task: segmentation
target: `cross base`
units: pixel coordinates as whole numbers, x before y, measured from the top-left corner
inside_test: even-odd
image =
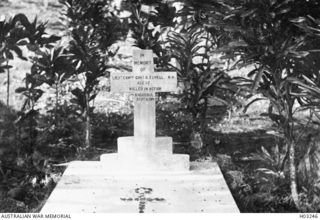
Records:
[[[142,151],[138,151],[135,145],[135,137],[122,137],[118,139],[118,153],[110,154],[105,154],[101,155],[100,159],[103,167],[106,172],[151,172],[164,171],[189,172],[189,155],[183,154],[172,154],[172,137],[157,137],[154,139],[156,148],[149,148],[148,152]]]

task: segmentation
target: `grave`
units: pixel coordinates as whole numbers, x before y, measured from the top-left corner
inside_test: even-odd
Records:
[[[177,76],[175,72],[154,72],[153,55],[152,50],[133,50],[133,73],[111,74],[111,92],[128,92],[134,94],[134,137],[118,137],[118,152],[113,154],[105,154],[100,156],[100,161],[75,161],[70,163],[63,176],[49,198],[41,212],[57,213],[84,212],[94,213],[99,212],[187,212],[238,212],[238,209],[216,163],[212,162],[200,163],[189,163],[189,156],[182,154],[173,154],[172,137],[156,137],[156,115],[155,110],[156,92],[174,92],[177,88]]]

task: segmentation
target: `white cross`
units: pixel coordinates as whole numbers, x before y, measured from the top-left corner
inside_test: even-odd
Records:
[[[156,124],[155,103],[155,92],[172,92],[177,90],[177,76],[176,72],[154,72],[153,54],[152,50],[133,50],[133,73],[111,73],[111,92],[126,92],[134,94],[134,133],[135,147],[142,153],[152,152],[155,147]]]

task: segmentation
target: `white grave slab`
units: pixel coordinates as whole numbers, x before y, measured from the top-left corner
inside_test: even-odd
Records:
[[[119,213],[150,212],[239,212],[220,171],[216,163],[209,163],[204,168],[202,162],[200,168],[197,163],[192,163],[190,171],[189,155],[179,154],[173,154],[172,137],[155,137],[156,129],[155,106],[156,92],[175,91],[177,87],[177,77],[175,72],[153,72],[153,56],[151,50],[134,50],[133,55],[133,73],[111,74],[111,92],[130,92],[135,95],[134,104],[134,137],[118,137],[118,153],[101,155],[100,161],[92,162],[77,161],[70,163],[63,176],[49,198],[41,212],[48,213],[80,213],[115,212]]]
[[[185,173],[174,172],[146,173],[138,175],[134,174],[113,174],[106,175],[100,162],[82,162],[74,162],[70,165],[45,205],[41,211],[43,213],[150,213],[198,213],[238,213],[239,211],[216,163],[207,163],[206,168],[200,167],[195,163],[189,172]]]

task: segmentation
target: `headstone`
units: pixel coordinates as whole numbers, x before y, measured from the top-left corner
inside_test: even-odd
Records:
[[[155,105],[157,92],[173,92],[177,90],[177,74],[174,72],[154,72],[153,53],[151,50],[133,50],[133,73],[111,73],[111,92],[125,92],[134,94],[134,137],[120,137],[118,140],[118,154],[106,154],[101,156],[101,161],[109,168],[112,164],[113,169],[116,165],[118,171],[132,172],[143,171],[189,171],[189,155],[173,155],[172,142],[172,137],[156,137],[156,118]]]
[[[218,167],[215,162],[189,163],[189,156],[181,154],[172,154],[172,137],[156,137],[155,102],[157,92],[175,91],[177,87],[177,77],[175,72],[154,72],[152,50],[134,50],[133,55],[133,73],[111,74],[111,92],[128,92],[134,94],[134,137],[119,137],[118,142],[118,154],[103,154],[100,161],[73,161],[67,168],[57,186],[42,209],[41,213],[113,213],[178,212],[239,212],[237,207]]]

